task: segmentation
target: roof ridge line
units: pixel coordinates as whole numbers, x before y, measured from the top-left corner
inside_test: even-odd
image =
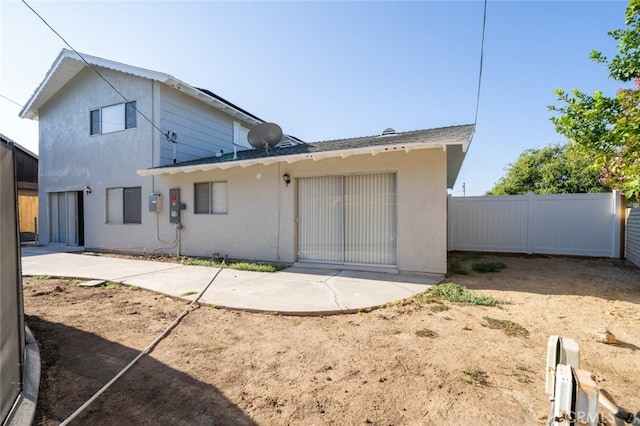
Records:
[[[444,126],[432,128],[428,128],[398,132],[394,134],[390,135],[385,135],[385,137],[391,139],[395,137],[402,136],[412,133],[417,133],[422,132],[442,130],[449,129],[456,127],[464,128],[462,127],[476,126],[472,123],[468,123],[464,124]],[[361,136],[346,138],[334,139],[330,139],[308,142],[308,144],[313,144],[329,142],[336,142],[354,140],[359,139],[363,139],[376,138],[382,136],[381,134],[377,134],[373,135]]]

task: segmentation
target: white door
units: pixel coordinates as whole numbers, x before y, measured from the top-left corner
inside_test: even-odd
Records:
[[[396,265],[396,175],[392,173],[302,178],[298,180],[298,217],[299,221],[298,236],[298,260],[323,262],[380,265]]]

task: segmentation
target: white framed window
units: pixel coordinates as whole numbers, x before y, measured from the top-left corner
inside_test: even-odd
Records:
[[[252,148],[248,141],[248,137],[249,129],[247,128],[237,121],[233,121],[233,142],[235,145],[244,147],[250,149]]]
[[[136,101],[123,103],[104,107],[90,111],[90,134],[93,135],[110,133],[127,129],[135,128],[137,126],[136,109]]]
[[[112,224],[141,224],[142,203],[141,194],[141,187],[116,187],[106,189],[106,195],[107,215],[106,222]]]
[[[228,194],[227,181],[221,181],[217,182],[202,182],[194,184],[194,214],[228,214],[228,202],[227,198]]]

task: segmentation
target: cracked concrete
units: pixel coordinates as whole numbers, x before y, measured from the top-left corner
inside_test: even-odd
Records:
[[[333,293],[334,297],[334,301],[339,310],[345,310],[349,308],[344,307],[339,303],[338,299],[338,295],[337,293],[331,286],[328,282],[330,279],[338,275],[339,273],[340,272],[336,272],[335,274],[323,281],[321,282]]]
[[[294,315],[327,314],[350,312],[379,306],[397,300],[410,297],[441,281],[441,276],[410,276],[379,272],[367,272],[348,270],[305,267],[293,267],[274,273],[250,272],[224,269],[202,297],[200,302],[222,307],[253,311],[263,311]],[[45,275],[114,281],[185,299],[194,299],[196,295],[180,296],[190,292],[201,292],[217,271],[217,268],[198,266],[175,265],[159,262],[125,259],[102,256],[85,256],[81,254],[58,252],[53,248],[22,247],[22,271],[24,275]]]

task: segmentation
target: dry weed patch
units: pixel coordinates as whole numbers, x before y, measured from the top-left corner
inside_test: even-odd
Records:
[[[521,325],[509,320],[501,320],[485,316],[483,319],[487,322],[486,327],[493,329],[498,329],[502,330],[505,334],[509,336],[519,337],[528,337],[529,331]]]

